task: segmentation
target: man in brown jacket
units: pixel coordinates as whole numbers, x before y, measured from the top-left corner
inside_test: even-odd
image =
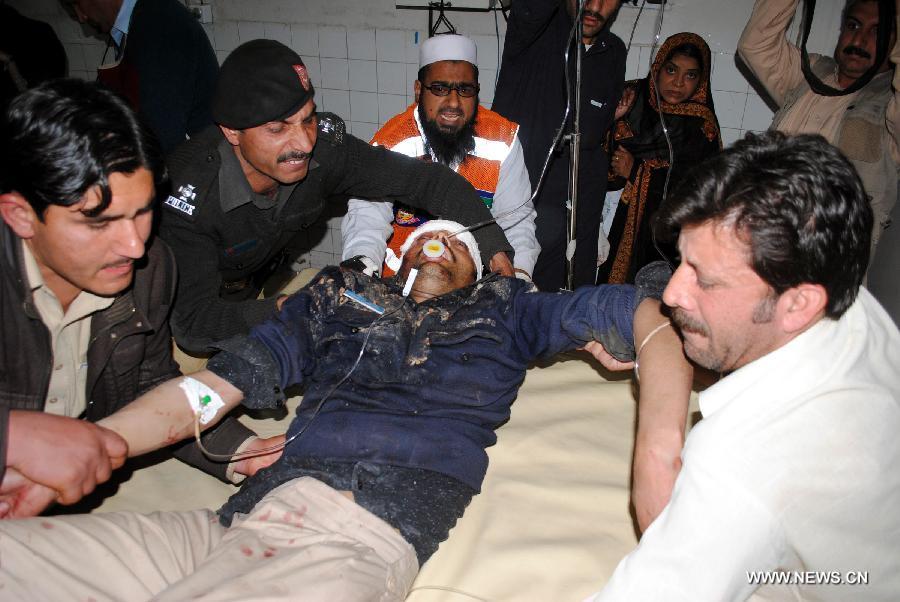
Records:
[[[166,173],[154,139],[140,127],[133,113],[121,99],[97,85],[74,80],[55,80],[24,93],[11,103],[0,136],[0,368],[0,490],[14,489],[21,474],[56,491],[61,503],[73,503],[109,477],[125,459],[128,447],[120,436],[93,423],[122,407],[145,391],[180,374],[173,358],[168,320],[175,288],[175,261],[163,241],[151,239],[154,200]],[[214,446],[228,453],[254,435],[233,421],[214,437]],[[206,470],[223,477],[229,465],[207,463]],[[27,512],[8,503],[0,506],[0,514]],[[194,454],[192,463],[204,464],[193,448],[183,450]],[[240,473],[251,470],[251,464],[230,467]]]

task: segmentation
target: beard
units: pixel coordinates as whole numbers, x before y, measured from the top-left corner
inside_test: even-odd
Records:
[[[462,162],[468,154],[475,149],[474,127],[478,111],[478,105],[476,101],[475,110],[471,118],[458,130],[454,132],[442,131],[434,119],[429,120],[425,114],[421,102],[418,106],[419,119],[424,131],[426,143],[426,149],[432,153],[439,163],[448,166],[456,165]]]
[[[778,296],[772,290],[768,295],[760,301],[754,309],[751,319],[754,324],[766,324],[770,322],[774,319],[776,304],[778,300]]]
[[[702,367],[715,372],[721,372],[724,366],[724,358],[719,356],[713,348],[709,330],[704,323],[690,316],[676,307],[671,313],[671,319],[682,333],[684,352],[693,362]],[[707,342],[707,347],[697,346],[688,339],[684,334],[692,334],[703,338]]]
[[[672,321],[683,334],[691,334],[705,339],[707,345],[703,346],[683,336],[685,354],[697,364],[715,372],[729,372],[747,363],[747,350],[751,348],[753,338],[749,326],[741,336],[719,332],[720,336],[714,338],[708,324],[678,308],[672,308],[670,316]],[[772,291],[768,295],[759,301],[753,310],[750,319],[752,324],[768,324],[774,319],[779,296]]]

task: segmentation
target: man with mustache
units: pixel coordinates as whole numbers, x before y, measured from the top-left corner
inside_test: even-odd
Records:
[[[454,33],[433,36],[421,44],[420,52],[420,70],[414,86],[416,100],[407,110],[388,121],[373,137],[372,143],[412,157],[443,164],[463,175],[476,189],[494,216],[502,216],[498,221],[514,250],[514,265],[517,276],[529,278],[540,249],[535,237],[535,212],[530,200],[531,189],[517,132],[517,125],[480,105],[476,44],[470,39]],[[381,270],[385,274],[393,274],[397,265],[381,267],[386,255],[386,232],[390,233],[389,255],[396,258],[407,236],[429,217],[406,206],[389,202],[375,203],[352,199],[342,224],[343,259],[363,261],[370,273]]]
[[[237,47],[222,64],[212,104],[215,125],[184,144],[168,158],[173,193],[164,201],[161,234],[174,251],[179,269],[179,285],[172,325],[176,341],[187,351],[204,352],[212,341],[248,332],[251,327],[272,315],[278,296],[257,300],[264,281],[281,264],[290,265],[304,230],[316,222],[326,204],[352,196],[377,199],[392,198],[468,225],[488,220],[492,217],[476,193],[465,180],[442,165],[424,163],[367,144],[346,133],[342,119],[330,114],[318,119],[310,75],[298,54],[286,46],[271,40],[254,40]],[[513,273],[505,253],[512,250],[498,226],[490,225],[476,230],[487,265]]]
[[[149,514],[120,513],[0,521],[0,574],[6,596],[19,600],[81,599],[99,590],[112,599],[190,600],[197,597],[237,600],[404,600],[417,571],[444,539],[479,489],[489,464],[486,449],[496,442],[495,430],[507,420],[530,361],[598,342],[623,361],[634,357],[634,342],[664,322],[657,299],[665,279],[638,276],[638,285],[586,287],[569,294],[538,293],[523,280],[483,273],[477,241],[456,222],[431,220],[412,233],[402,248],[399,274],[382,280],[347,268],[329,267],[285,303],[273,318],[253,328],[250,334],[225,341],[205,371],[161,385],[130,408],[103,423],[128,441],[130,454],[141,454],[173,438],[189,437],[240,403],[253,408],[281,407],[287,385],[305,385],[305,398],[287,432],[292,440],[276,463],[250,480],[216,513],[206,510]],[[685,377],[678,339],[668,329],[643,350],[641,372],[663,398],[677,390],[687,400],[690,376]],[[212,415],[200,406],[205,395]],[[66,550],[80,549],[76,559]]]
[[[574,98],[568,99],[564,56],[568,48],[570,86],[574,85],[575,49],[584,48],[581,96],[580,149],[576,242],[574,253],[574,287],[592,283],[596,281],[598,238],[607,179],[608,156],[603,146],[624,86],[626,51],[624,43],[610,31],[610,25],[620,6],[622,0],[589,0],[584,3],[581,39],[566,46],[581,0],[516,0],[511,8],[498,83],[492,109],[518,124],[532,189],[536,188],[549,151],[566,111],[567,99],[571,101],[566,132],[571,131],[575,105]],[[569,167],[570,148],[564,141],[550,158],[546,176],[535,199],[537,239],[541,249],[533,274],[534,281],[540,290],[555,291],[566,286]]]
[[[896,43],[898,13],[892,22],[888,56],[877,68],[877,75],[859,91],[841,96],[825,96],[812,91],[801,70],[801,51],[788,41],[786,33],[800,0],[757,0],[750,18],[739,41],[738,52],[779,108],[770,127],[789,134],[818,133],[840,148],[851,161],[862,179],[874,212],[872,239],[873,252],[884,229],[889,225],[891,212],[897,198],[900,164],[900,74],[895,67],[900,59],[900,47]],[[880,18],[877,0],[846,0],[842,15],[841,31],[832,57],[810,54],[810,65],[813,72],[825,85],[844,90],[875,65],[877,34]]]
[[[844,601],[895,600],[900,589],[900,549],[895,538],[900,529],[900,377],[900,331],[862,283],[869,258],[872,212],[861,182],[849,160],[821,137],[770,132],[745,138],[695,169],[658,213],[658,235],[667,239],[677,236],[681,260],[662,296],[683,339],[685,354],[700,366],[721,374],[723,378],[699,394],[702,419],[690,432],[679,461],[684,462],[667,505],[644,532],[637,548],[621,562],[606,587],[592,601],[801,600]],[[686,406],[673,430],[683,428]]]

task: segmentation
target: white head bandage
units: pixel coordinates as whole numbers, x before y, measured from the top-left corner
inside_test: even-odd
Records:
[[[413,231],[405,241],[400,250],[400,261],[402,262],[403,257],[412,245],[415,240],[421,236],[432,232],[443,231],[452,234],[464,229],[464,226],[456,222],[448,220],[430,220]],[[474,237],[470,232],[466,231],[454,237],[465,243],[475,265],[476,271],[476,281],[482,277],[482,265],[479,247]]]
[[[439,61],[466,61],[477,67],[477,49],[474,41],[464,36],[455,34],[440,34],[429,38],[422,43],[420,50],[420,58],[419,69],[426,66]]]

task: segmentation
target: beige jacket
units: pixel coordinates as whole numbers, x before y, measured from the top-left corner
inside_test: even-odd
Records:
[[[897,200],[900,167],[900,70],[879,74],[865,87],[850,98],[819,96],[811,90],[801,71],[801,51],[787,40],[786,32],[800,0],[757,0],[750,19],[741,36],[738,47],[739,54],[779,107],[770,128],[790,133],[809,131],[810,114],[824,115],[817,131],[842,150],[855,166],[870,198],[875,219],[873,226],[872,251],[884,229],[889,225],[891,211]],[[810,54],[812,69],[820,79],[833,78],[836,73],[836,64],[833,58]],[[900,44],[895,44],[891,54],[891,63],[900,64]]]

